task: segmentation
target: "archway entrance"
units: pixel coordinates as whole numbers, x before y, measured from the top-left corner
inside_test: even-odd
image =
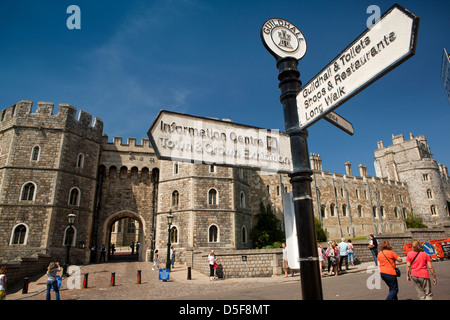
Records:
[[[107,228],[107,232],[106,235],[108,240],[106,248],[107,252],[107,259],[109,262],[120,261],[145,261],[145,255],[146,249],[144,233],[144,225],[138,215],[132,212],[124,211],[112,215],[106,224]]]

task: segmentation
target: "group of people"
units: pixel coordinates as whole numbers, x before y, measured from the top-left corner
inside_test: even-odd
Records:
[[[322,245],[318,242],[318,252],[320,271],[321,276],[323,276],[323,261],[326,259],[328,263],[328,270],[327,274],[337,276],[339,272],[342,272],[342,266],[345,261],[346,270],[350,269],[349,268],[349,264],[354,265],[354,254],[353,245],[351,240],[346,241],[343,237],[339,244],[335,241],[329,241],[327,249],[324,252]]]
[[[431,288],[431,279],[429,271],[430,271],[433,277],[433,284],[436,285],[437,283],[436,273],[431,262],[431,258],[424,250],[421,242],[414,240],[412,242],[412,251],[408,252],[406,259],[406,277],[408,281],[412,281],[417,294],[420,300],[432,300],[434,297]],[[377,258],[381,279],[385,282],[389,289],[386,300],[398,300],[398,291],[399,293],[398,279],[400,272],[396,266],[396,262],[402,262],[402,260],[392,249],[392,245],[387,241],[383,241],[380,247],[380,252],[377,253]],[[374,253],[374,248],[369,247]],[[375,240],[372,242],[376,242],[375,238],[371,237]]]
[[[153,259],[154,264],[153,265],[152,270],[158,269],[160,268],[159,265],[160,264],[159,259],[159,253],[157,248],[154,252]],[[173,246],[171,246],[170,251],[170,260],[171,268],[174,268],[175,258],[176,254],[174,249]]]

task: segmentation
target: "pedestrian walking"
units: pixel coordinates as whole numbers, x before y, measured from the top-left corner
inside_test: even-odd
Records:
[[[321,244],[319,242],[318,244],[318,253],[319,263],[319,267],[321,278],[323,275],[323,263],[324,259],[323,254],[323,248]]]
[[[339,271],[342,272],[342,265],[345,260],[345,266],[347,271],[348,269],[348,253],[349,247],[347,243],[343,237],[338,245],[339,251]]]
[[[155,270],[155,266],[158,270],[159,268],[159,257],[158,250],[157,248],[154,252],[154,266],[153,264],[152,270]]]
[[[431,281],[430,276],[428,268],[433,276],[433,284],[436,285],[437,284],[437,280],[435,271],[432,265],[430,256],[426,253],[424,251],[422,244],[416,240],[412,240],[412,245],[413,251],[410,251],[407,255],[406,262],[407,260],[407,280],[410,281],[412,280],[418,296],[419,300],[433,300],[434,297],[431,288]]]
[[[294,271],[289,268],[288,261],[288,252],[285,243],[282,243],[283,262],[283,269],[285,273],[285,277],[288,277],[288,272],[290,271],[292,278],[294,275]]]
[[[0,300],[4,300],[6,299],[7,281],[6,273],[7,267],[4,265],[0,267]]]
[[[378,253],[378,242],[376,238],[375,238],[373,234],[370,234],[369,236],[370,238],[368,248],[370,249],[373,259],[375,263],[375,265],[378,265],[377,261]]]
[[[392,252],[392,247],[389,241],[384,241],[380,247],[381,251],[378,255],[377,259],[379,263],[379,268],[381,277],[387,285],[389,289],[389,293],[385,300],[398,300],[397,294],[399,290],[397,277],[396,266],[396,261],[401,263],[402,259],[393,251]]]
[[[50,292],[52,288],[55,292],[55,299],[60,301],[60,297],[58,283],[56,278],[57,276],[57,272],[61,270],[61,268],[58,262],[50,262],[50,263],[47,270],[47,277],[48,275],[47,283],[47,287],[46,300],[51,300],[51,294]]]
[[[101,261],[105,262],[106,250],[106,248],[104,244],[102,244],[100,251],[100,262],[103,262]]]
[[[348,256],[348,263],[354,266],[354,247],[350,239],[349,241],[348,239],[347,243],[349,247],[348,252],[347,250]]]
[[[170,253],[170,258],[172,269],[174,268],[175,256],[175,249],[174,251],[173,246],[171,246]]]
[[[216,264],[216,257],[214,253],[214,250],[211,250],[209,255],[208,256],[208,260],[210,271],[210,281],[214,281],[215,279],[214,272],[215,268],[214,268]]]
[[[330,242],[329,245],[328,250],[327,248],[326,254],[328,261],[328,274],[337,276],[338,274],[338,262],[336,246],[335,246],[334,242]],[[330,274],[330,266],[332,271]]]

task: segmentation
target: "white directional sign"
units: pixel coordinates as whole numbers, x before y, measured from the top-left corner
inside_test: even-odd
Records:
[[[329,113],[325,115],[324,119],[330,123],[334,125],[350,135],[354,135],[354,129],[352,124],[342,117],[334,112],[329,112]]]
[[[412,56],[415,52],[419,21],[419,18],[401,6],[396,4],[384,14],[378,22],[368,29],[310,81],[303,87],[297,96],[297,101],[299,120],[299,125],[301,129],[307,128],[333,110],[400,64]]]
[[[275,130],[269,130],[238,124],[228,121],[221,121],[216,119],[200,117],[162,110],[159,114],[148,132],[149,137],[158,159],[196,163],[210,164],[257,169],[267,171],[289,173],[293,170],[289,135]]]
[[[450,105],[450,57],[445,49],[444,50],[442,58],[441,78],[444,88],[449,103]]]

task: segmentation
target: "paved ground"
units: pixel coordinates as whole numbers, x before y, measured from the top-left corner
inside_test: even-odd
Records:
[[[272,285],[293,283],[297,291],[300,291],[300,278],[298,274],[293,277],[278,276],[262,278],[232,278],[211,282],[207,276],[192,269],[192,279],[187,281],[187,267],[177,264],[171,273],[170,281],[164,282],[159,280],[159,272],[152,270],[152,263],[148,262],[117,262],[103,263],[80,266],[81,270],[80,285],[82,284],[84,274],[88,272],[88,289],[68,289],[67,279],[63,280],[60,293],[62,300],[129,300],[182,299],[208,299],[215,300],[224,297],[231,298],[226,293],[232,294],[235,290],[246,289],[230,299],[252,299],[250,292],[264,292],[263,288]],[[22,294],[22,284],[18,284],[8,290],[7,300],[45,300],[47,275],[33,278],[30,283],[28,293]],[[346,277],[356,273],[366,273],[367,268],[374,263],[366,263],[350,268],[350,270],[337,277],[324,275],[323,282],[329,281],[325,279]],[[266,299],[290,299],[282,295],[269,295]],[[115,286],[110,286],[111,272],[115,272]],[[137,284],[137,271],[141,269],[141,284]],[[292,299],[302,299],[297,294]],[[54,291],[51,296],[54,300]],[[258,298],[264,298],[260,294]]]

